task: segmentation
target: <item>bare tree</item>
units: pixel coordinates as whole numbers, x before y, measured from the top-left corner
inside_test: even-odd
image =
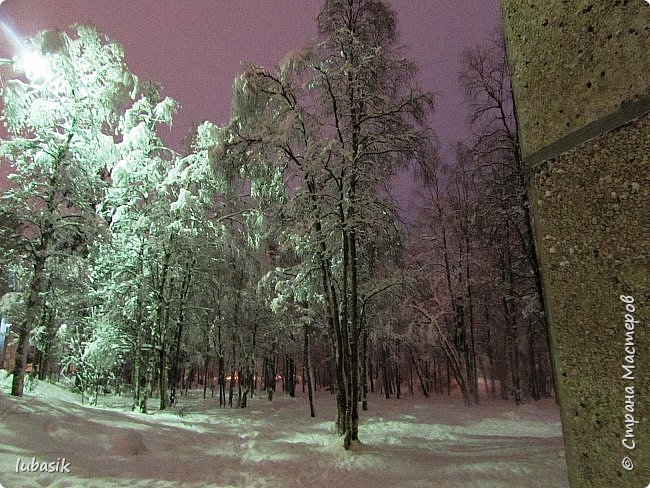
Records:
[[[463,55],[463,70],[459,76],[471,108],[470,120],[476,137],[473,147],[474,166],[484,200],[477,222],[486,229],[489,240],[496,245],[501,276],[503,314],[507,325],[507,354],[510,364],[512,394],[518,402],[523,388],[536,400],[540,394],[537,362],[549,362],[548,336],[544,316],[543,296],[526,191],[526,175],[520,148],[516,116],[502,33],[496,32],[487,45],[466,50]],[[522,368],[526,369],[528,384],[522,385]],[[529,356],[529,362],[521,364],[520,356]],[[520,311],[525,312],[528,318],[522,321]],[[525,338],[519,331],[528,328]],[[529,346],[522,345],[526,336]]]

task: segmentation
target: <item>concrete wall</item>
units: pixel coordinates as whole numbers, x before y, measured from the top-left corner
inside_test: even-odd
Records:
[[[646,487],[650,480],[650,307],[650,6],[645,0],[605,2],[550,0],[544,2],[503,0],[504,29],[512,72],[522,148],[530,178],[528,190],[551,335],[552,350],[557,369],[559,394],[571,487]],[[622,302],[621,295],[635,299],[633,303]]]
[[[620,106],[650,95],[650,78],[648,69],[650,62],[650,8],[645,0],[608,0],[604,1],[562,0],[529,1],[503,0],[502,6],[519,120],[523,153],[527,156],[586,125],[618,110]]]

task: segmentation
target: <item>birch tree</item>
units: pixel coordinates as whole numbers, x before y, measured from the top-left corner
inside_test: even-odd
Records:
[[[337,431],[344,436],[345,449],[358,441],[361,307],[364,283],[368,276],[368,258],[359,243],[384,237],[385,233],[376,230],[393,227],[394,209],[376,193],[380,186],[411,160],[421,156],[429,137],[425,122],[432,103],[431,95],[420,91],[414,83],[415,67],[396,46],[397,35],[395,14],[384,2],[372,0],[327,1],[319,17],[319,41],[303,50],[289,54],[275,71],[252,67],[237,81],[230,131],[234,134],[229,150],[253,179],[252,192],[258,192],[274,216],[284,227],[284,242],[290,243],[303,258],[306,271],[318,273],[327,313],[329,335],[336,363],[337,387]]]
[[[14,70],[24,76],[7,81],[2,94],[4,103],[3,115],[9,136],[0,146],[2,158],[10,168],[11,187],[3,193],[0,212],[18,224],[14,237],[20,244],[14,249],[19,257],[29,262],[30,274],[26,292],[25,317],[18,326],[18,341],[11,395],[22,396],[25,360],[31,331],[41,310],[47,264],[53,256],[70,253],[92,240],[99,224],[95,208],[101,198],[106,167],[114,162],[115,153],[113,137],[121,105],[128,99],[136,80],[126,67],[123,53],[120,47],[97,34],[92,28],[79,26],[73,34],[46,31],[27,43],[26,50],[14,59]]]

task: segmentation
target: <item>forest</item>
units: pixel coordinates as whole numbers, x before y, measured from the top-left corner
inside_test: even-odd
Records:
[[[171,409],[188,390],[201,388],[203,397],[220,408],[246,408],[253,396],[276,402],[278,396],[306,392],[305,415],[319,415],[315,391],[329,391],[336,399],[335,429],[347,450],[360,440],[359,419],[377,393],[387,398],[461,396],[468,407],[490,398],[520,404],[554,396],[554,384],[539,276],[503,39],[498,36],[464,53],[458,82],[464,89],[474,138],[458,143],[453,160],[440,156],[430,121],[435,109],[435,95],[418,88],[417,68],[400,47],[395,12],[381,0],[327,0],[318,16],[318,38],[268,67],[251,65],[234,81],[230,121],[221,127],[208,121],[198,124],[178,151],[162,140],[180,106],[154,81],[141,80],[127,68],[123,48],[91,27],[79,25],[67,32],[42,31],[12,61],[13,76],[2,87],[3,120],[7,133],[0,145],[1,164],[9,169],[9,183],[0,197],[1,316],[10,324],[7,348],[15,348],[11,394],[18,397],[36,381],[61,382],[91,404],[108,391],[128,397],[135,412]],[[399,174],[408,174],[421,205],[401,210],[391,195],[391,186]]]

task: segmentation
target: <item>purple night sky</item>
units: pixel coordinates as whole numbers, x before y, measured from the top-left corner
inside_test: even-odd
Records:
[[[160,82],[164,88],[163,93],[176,99],[182,106],[167,142],[176,148],[193,124],[206,120],[219,124],[225,123],[229,113],[233,79],[246,62],[267,66],[276,64],[286,53],[303,45],[316,34],[315,18],[322,5],[321,0],[105,0],[100,2],[92,0],[6,0],[0,7],[0,17],[22,37],[29,37],[46,28],[64,28],[75,23],[88,23],[124,46],[130,69],[141,78]],[[463,49],[485,41],[501,21],[498,0],[391,0],[391,4],[397,13],[401,44],[408,48],[407,54],[420,66],[420,86],[437,94],[436,111],[432,124],[440,142],[443,156],[451,145],[468,136],[467,109],[463,104],[463,95],[458,86],[459,59]],[[12,57],[9,41],[0,38],[0,57]]]

